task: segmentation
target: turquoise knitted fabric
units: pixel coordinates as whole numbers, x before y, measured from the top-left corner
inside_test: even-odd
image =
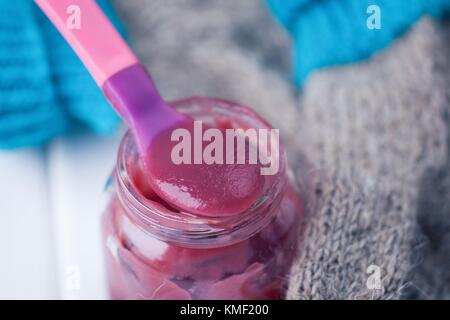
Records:
[[[9,0],[0,0],[0,148],[6,149],[43,144],[52,138],[84,123],[99,134],[108,134],[114,130],[119,120],[114,112],[79,59],[35,4],[30,0],[13,1]],[[122,32],[122,29],[109,3],[105,0],[97,1]]]
[[[267,0],[269,7],[281,23],[292,35],[295,45],[294,61],[295,65],[295,84],[301,86],[312,70],[332,65],[349,63],[370,57],[375,52],[387,46],[397,37],[403,33],[425,13],[437,17],[443,17],[450,13],[450,0]],[[369,5],[377,5],[380,9],[381,29],[369,29],[366,22],[372,12],[366,13]]]

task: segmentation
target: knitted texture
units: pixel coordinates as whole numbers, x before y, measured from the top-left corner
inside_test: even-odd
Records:
[[[126,25],[132,41],[165,97],[170,100],[195,94],[217,96],[252,106],[280,130],[287,148],[290,164],[300,185],[313,195],[308,203],[308,213],[299,242],[299,256],[292,270],[287,298],[291,299],[356,298],[400,298],[403,294],[409,297],[449,297],[449,240],[448,215],[450,173],[447,147],[450,70],[448,62],[450,28],[427,21],[421,22],[408,36],[390,49],[366,63],[319,72],[305,87],[302,97],[297,98],[287,76],[289,72],[289,38],[276,26],[259,0],[172,0],[144,0],[124,1],[116,0],[115,4]],[[380,290],[369,290],[366,285],[368,278],[367,267],[372,264],[379,266],[382,281]],[[313,170],[304,170],[305,156],[313,165]],[[428,194],[438,191],[433,198]],[[441,177],[436,185],[435,176]]]
[[[385,47],[405,31],[424,14],[430,14],[436,16],[442,16],[450,12],[450,1],[446,0],[356,0],[267,0],[268,5],[281,23],[288,29],[295,41],[295,83],[301,85],[312,70],[325,67],[331,65],[347,63],[367,58],[376,51]],[[380,9],[381,30],[372,30],[367,27],[367,20],[373,12],[367,9],[372,5],[377,5]]]
[[[71,128],[75,122],[83,122],[99,133],[108,133],[115,129],[118,119],[81,62],[33,1],[18,1],[0,0],[0,64],[1,68],[0,77],[0,148],[14,148],[41,144]],[[114,18],[111,6],[104,0],[99,2],[110,16]]]
[[[303,248],[298,263],[294,266],[288,298],[325,298],[329,299],[356,298],[400,298],[409,285],[421,289],[420,285],[409,280],[408,275],[418,261],[414,261],[413,249],[423,242],[416,236],[417,214],[426,209],[418,206],[419,199],[427,199],[427,189],[435,183],[427,175],[445,165],[447,158],[446,124],[444,116],[450,106],[449,83],[450,66],[445,36],[427,20],[418,26],[405,38],[396,43],[389,51],[378,56],[369,62],[316,74],[311,79],[300,102],[303,107],[303,129],[309,133],[311,147],[316,153],[312,160],[320,171],[314,184],[315,201],[309,221],[305,225]],[[381,277],[380,290],[372,290],[366,286],[371,265],[379,267]],[[435,265],[435,270],[448,269],[449,264]],[[421,214],[437,215],[427,210]],[[432,285],[436,289],[437,282]]]

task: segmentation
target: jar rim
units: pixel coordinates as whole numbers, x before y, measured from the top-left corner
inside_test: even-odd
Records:
[[[175,211],[145,197],[134,184],[127,162],[130,152],[137,154],[134,138],[130,131],[127,131],[120,143],[115,171],[118,197],[124,207],[127,215],[145,231],[164,241],[169,241],[186,247],[211,247],[227,245],[247,239],[262,229],[272,220],[281,201],[286,183],[286,159],[283,146],[279,142],[279,172],[273,178],[271,184],[253,204],[250,208],[239,214],[231,216],[210,217],[197,215],[183,211]],[[191,115],[193,111],[188,108],[207,108],[209,112],[230,115],[240,118],[244,117],[254,122],[261,128],[273,129],[269,123],[250,108],[220,99],[204,97],[191,97],[169,103],[181,112]]]

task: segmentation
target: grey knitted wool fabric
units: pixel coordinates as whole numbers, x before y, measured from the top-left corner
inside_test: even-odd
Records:
[[[292,269],[287,294],[287,299],[347,299],[450,298],[450,215],[447,209],[450,202],[450,165],[448,159],[448,113],[450,102],[449,27],[424,19],[403,38],[367,62],[320,71],[314,74],[298,96],[290,84],[290,42],[287,36],[274,22],[261,1],[143,0],[123,1],[115,0],[115,5],[128,28],[132,43],[166,99],[170,100],[193,95],[217,96],[251,106],[269,120],[282,134],[296,178],[307,199],[307,213],[299,239],[299,255]],[[379,290],[367,286],[370,264],[379,268],[381,280]]]
[[[446,128],[444,117],[450,105],[448,85],[450,70],[448,60],[449,55],[444,30],[429,21],[423,21],[403,39],[368,62],[318,73],[309,82],[300,103],[303,107],[302,119],[305,130],[311,132],[309,141],[317,155],[313,161],[321,170],[321,180],[315,186],[318,199],[310,220],[306,222],[303,247],[298,264],[293,268],[288,297],[293,298],[326,298],[330,299],[377,298],[400,298],[409,284],[411,291],[425,292],[418,284],[410,281],[408,276],[414,266],[413,248],[424,243],[417,236],[417,215],[422,208],[424,216],[436,214],[418,206],[420,200],[434,182],[427,178],[429,173],[445,165],[447,153]],[[366,272],[371,264],[380,268],[382,282],[379,290],[371,290],[365,285],[369,276]],[[436,270],[450,268],[450,264],[434,266]]]

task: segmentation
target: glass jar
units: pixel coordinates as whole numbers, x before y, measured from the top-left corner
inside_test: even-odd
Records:
[[[103,237],[108,280],[111,299],[282,299],[289,270],[297,249],[299,224],[303,214],[302,202],[292,181],[288,177],[284,152],[280,143],[279,169],[277,174],[268,178],[261,196],[250,208],[238,215],[217,217],[202,217],[174,209],[156,195],[146,183],[141,170],[141,165],[132,135],[128,132],[122,140],[115,169],[107,184],[108,204],[102,218]],[[232,128],[271,128],[269,124],[250,109],[221,100],[195,97],[172,103],[177,110],[212,126]]]

